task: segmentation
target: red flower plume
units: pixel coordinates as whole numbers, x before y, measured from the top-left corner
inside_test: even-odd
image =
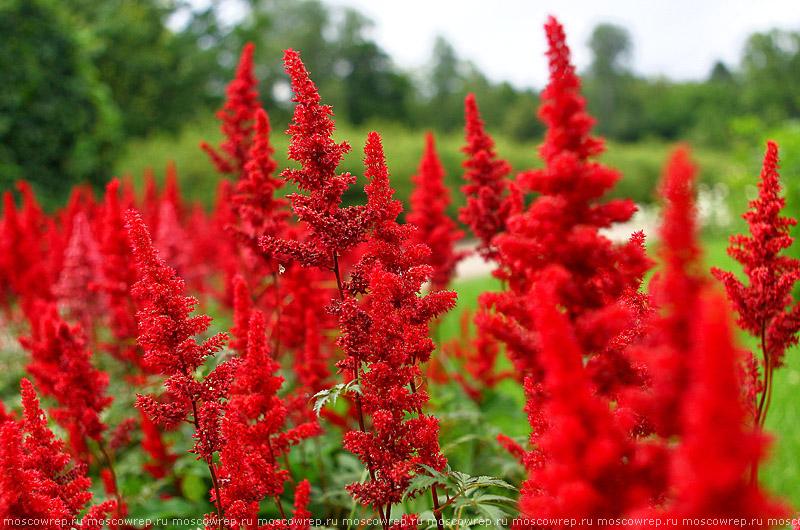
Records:
[[[410,209],[407,220],[417,228],[411,238],[412,243],[422,243],[430,246],[431,252],[427,262],[433,267],[433,275],[431,279],[432,290],[440,290],[446,288],[455,274],[455,268],[458,262],[467,252],[454,252],[454,244],[463,237],[463,232],[456,229],[456,223],[447,216],[446,210],[450,200],[449,192],[444,183],[444,171],[436,151],[433,134],[429,132],[426,136],[426,147],[416,175],[410,177],[415,186],[410,197]]]
[[[294,121],[287,132],[292,136],[289,148],[289,158],[300,163],[300,169],[286,168],[281,175],[307,194],[293,194],[289,196],[294,213],[305,224],[308,234],[304,241],[286,240],[268,236],[261,239],[261,243],[267,253],[273,256],[286,256],[299,261],[305,266],[331,267],[341,254],[363,241],[366,221],[363,217],[363,207],[357,206],[341,208],[342,193],[357,179],[349,173],[337,174],[336,169],[345,154],[351,149],[346,142],[337,145],[332,138],[334,123],[330,117],[333,113],[330,106],[320,104],[320,96],[297,52],[290,49],[285,52],[284,61],[287,72],[291,78],[295,97]]]
[[[447,463],[439,449],[437,420],[421,411],[429,396],[414,383],[421,375],[419,364],[429,360],[434,345],[429,336],[428,322],[454,306],[456,293],[441,291],[419,297],[420,290],[433,269],[424,263],[428,251],[423,245],[406,245],[411,229],[395,222],[402,206],[393,197],[380,139],[376,133],[370,133],[365,146],[365,174],[369,180],[366,190],[368,197],[367,211],[374,227],[369,239],[369,249],[354,268],[353,279],[345,288],[347,294],[343,301],[335,303],[332,310],[339,316],[342,332],[339,343],[346,357],[338,366],[359,379],[358,409],[373,420],[371,430],[364,430],[362,417],[360,430],[344,433],[345,446],[365,463],[370,473],[368,482],[348,484],[347,490],[364,504],[372,504],[382,516],[382,507],[400,502],[421,463],[440,470]],[[366,294],[362,305],[355,296],[360,293]]]
[[[767,411],[774,369],[782,366],[786,348],[799,343],[797,334],[800,329],[800,304],[796,304],[792,295],[793,286],[800,277],[800,260],[780,254],[795,241],[789,234],[790,228],[798,223],[795,219],[779,216],[786,200],[780,196],[781,189],[778,172],[778,146],[773,142],[768,142],[759,185],[759,197],[750,203],[750,210],[743,215],[749,226],[750,236],[737,235],[731,236],[728,254],[742,264],[749,283],[746,287],[733,273],[712,268],[712,272],[725,286],[728,297],[738,315],[737,323],[742,328],[761,341],[763,372],[763,378],[754,371],[756,382],[751,391],[754,401],[759,392],[762,398],[756,406],[756,421],[762,423]]]
[[[26,378],[21,383],[23,418],[19,422],[7,421],[0,423],[0,519],[5,527],[8,521],[23,520],[28,522],[22,525],[12,525],[16,528],[53,530],[67,528],[90,530],[101,527],[95,522],[106,518],[116,507],[116,502],[110,500],[92,507],[83,517],[83,523],[78,525],[82,511],[93,495],[88,491],[92,482],[86,475],[85,465],[69,468],[70,457],[63,451],[64,443],[50,431],[33,386]]]
[[[201,147],[209,156],[219,172],[241,178],[245,176],[245,168],[253,140],[256,112],[261,107],[258,101],[257,82],[253,74],[253,55],[254,47],[253,43],[247,43],[243,50],[237,68],[235,77],[225,90],[227,98],[222,109],[217,112],[217,118],[222,121],[221,130],[225,138],[224,142],[220,146],[222,153],[217,151],[205,142],[201,142]]]
[[[76,455],[83,459],[87,458],[86,440],[100,441],[107,427],[99,417],[114,399],[106,395],[109,378],[107,373],[97,370],[91,362],[91,352],[87,349],[85,337],[79,323],[71,327],[61,319],[54,305],[41,303],[35,313],[39,318],[31,322],[32,336],[21,339],[21,343],[30,351],[32,361],[26,368],[34,378],[44,395],[54,397],[60,406],[52,412],[54,417],[70,434],[70,442]]]
[[[541,117],[548,126],[545,142],[539,151],[546,167],[521,173],[518,178],[522,188],[540,194],[525,212],[508,218],[506,231],[495,238],[500,268],[496,275],[508,283],[508,292],[484,294],[481,298],[482,307],[495,309],[494,317],[480,316],[480,329],[504,342],[519,373],[535,376],[541,370],[537,358],[537,325],[530,307],[530,291],[538,282],[555,280],[543,278],[543,271],[557,264],[565,274],[558,276],[554,294],[575,327],[576,337],[590,358],[591,370],[597,376],[596,384],[615,394],[621,384],[636,384],[637,376],[617,349],[609,348],[609,341],[634,325],[636,318],[621,318],[628,300],[638,288],[650,262],[645,253],[642,233],[635,233],[626,244],[615,244],[599,232],[615,223],[629,220],[636,208],[630,200],[603,201],[603,196],[621,176],[591,159],[602,152],[602,141],[589,135],[593,120],[585,111],[585,100],[579,95],[580,83],[570,62],[570,54],[561,25],[552,16],[545,25],[549,46],[550,82],[542,95]],[[603,317],[605,311],[616,312],[614,319]]]
[[[520,213],[523,207],[521,195],[515,183],[507,178],[512,168],[505,160],[497,158],[493,139],[485,132],[474,94],[468,94],[465,100],[466,134],[466,144],[462,149],[468,157],[462,164],[467,169],[463,177],[467,182],[461,189],[466,198],[466,206],[459,211],[459,219],[470,226],[473,232],[480,240],[478,251],[485,259],[494,259],[497,253],[493,240],[495,236],[505,231],[507,220],[510,215]]]

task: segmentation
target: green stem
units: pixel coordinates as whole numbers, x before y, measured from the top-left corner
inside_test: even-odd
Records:
[[[333,263],[332,269],[334,273],[337,285],[340,301],[344,301],[344,294],[337,252],[334,250],[332,255]],[[366,433],[362,404],[360,394],[356,393],[355,398],[359,428],[362,433]],[[383,530],[387,530],[387,522],[382,505],[376,503],[376,510],[379,514]],[[354,381],[358,384],[360,379],[359,364],[357,360],[353,358],[353,364],[352,373]],[[366,457],[370,477],[373,482],[377,482],[371,459],[368,453]]]
[[[212,458],[209,457],[205,459],[211,475],[212,483],[215,493],[215,504],[218,520],[218,524],[217,526],[219,530],[223,530],[223,521],[221,503],[221,494],[217,477]],[[196,432],[200,434],[200,424],[197,409],[197,404],[194,398],[191,401],[193,413],[193,422]]]

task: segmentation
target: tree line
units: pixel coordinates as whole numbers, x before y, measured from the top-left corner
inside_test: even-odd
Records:
[[[506,82],[493,82],[442,37],[437,38],[428,63],[414,72],[401,70],[371,36],[372,22],[353,8],[332,7],[319,0],[243,0],[243,14],[232,23],[221,16],[223,0],[212,0],[203,10],[185,0],[18,0],[8,0],[0,6],[0,82],[4,88],[0,95],[0,188],[9,188],[14,180],[25,177],[56,195],[76,181],[105,182],[112,162],[126,139],[166,131],[177,132],[195,117],[207,115],[220,105],[239,52],[246,42],[255,42],[260,95],[276,124],[290,119],[289,87],[281,66],[282,50],[289,47],[300,50],[326,101],[333,103],[338,119],[357,125],[372,121],[397,123],[410,128],[452,131],[463,127],[463,96],[475,93],[490,130],[522,142],[540,137],[544,126],[534,117],[540,101],[537,88],[520,89]],[[739,128],[764,127],[800,116],[800,31],[774,30],[749,36],[738,65],[714,64],[705,80],[676,82],[666,78],[644,78],[631,69],[632,41],[625,27],[600,23],[587,43],[592,53],[591,65],[582,74],[590,111],[598,118],[597,132],[615,140],[633,142],[649,138],[684,139],[713,147],[725,147]]]

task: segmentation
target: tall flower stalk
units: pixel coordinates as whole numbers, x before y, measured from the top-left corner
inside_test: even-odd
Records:
[[[538,325],[531,309],[531,291],[539,282],[556,279],[559,283],[553,291],[569,320],[574,323],[576,336],[587,357],[587,369],[591,371],[596,385],[612,396],[626,386],[638,384],[639,376],[618,349],[608,347],[606,339],[615,323],[621,323],[621,328],[632,326],[636,318],[597,318],[604,312],[628,305],[628,299],[638,290],[643,276],[652,263],[645,254],[643,233],[634,233],[624,245],[612,242],[600,232],[615,223],[629,221],[637,208],[630,199],[603,199],[622,175],[595,160],[603,152],[603,141],[590,133],[595,120],[588,115],[563,28],[555,18],[550,17],[545,25],[548,42],[550,81],[543,93],[539,116],[549,128],[539,152],[545,168],[521,172],[517,177],[521,190],[538,194],[525,211],[507,218],[505,231],[493,237],[499,268],[494,275],[508,283],[508,290],[500,293],[484,293],[480,299],[483,309],[478,322],[480,330],[504,343],[518,374],[540,378],[543,370],[538,358]],[[551,265],[558,265],[567,273],[556,277],[543,275]]]
[[[130,210],[126,215],[128,233],[141,276],[131,292],[147,302],[146,306],[138,312],[139,326],[139,344],[144,351],[144,361],[168,378],[164,383],[169,392],[170,401],[162,402],[150,395],[138,395],[136,403],[154,422],[167,428],[189,420],[194,427],[195,446],[190,450],[207,464],[212,480],[214,492],[213,498],[217,514],[217,526],[222,530],[223,510],[221,504],[220,486],[213,457],[223,446],[220,425],[238,359],[222,362],[207,375],[198,379],[196,373],[212,355],[221,349],[227,338],[226,333],[219,333],[199,344],[193,339],[207,330],[211,321],[210,317],[203,315],[190,316],[198,300],[183,295],[184,281],[159,257],[144,223],[137,212]]]
[[[357,375],[364,414],[372,420],[372,429],[364,429],[364,419],[360,417],[360,429],[344,434],[345,447],[359,457],[368,467],[370,478],[367,482],[349,484],[348,491],[363,504],[373,504],[388,523],[393,505],[400,503],[421,464],[441,471],[447,463],[438,445],[438,420],[422,411],[429,397],[415,382],[421,377],[420,366],[428,361],[435,347],[430,337],[429,321],[455,306],[456,294],[449,291],[436,291],[420,297],[421,288],[433,272],[433,268],[425,262],[430,251],[425,245],[408,243],[415,229],[414,225],[399,225],[396,220],[403,205],[394,199],[379,134],[370,132],[365,145],[365,175],[368,179],[366,213],[373,227],[368,239],[368,249],[354,268],[351,279],[344,286],[345,297],[332,308],[339,315],[342,334],[339,343],[346,357],[337,364],[341,370]],[[441,521],[435,485],[432,489],[438,526]]]
[[[253,73],[253,57],[254,47],[253,43],[247,43],[243,50],[236,71],[235,79],[226,87],[226,100],[222,109],[217,112],[217,116],[221,121],[221,131],[225,138],[218,151],[205,142],[201,142],[200,146],[209,156],[212,162],[220,173],[234,176],[238,179],[244,177],[255,130],[256,111],[261,107],[258,101],[257,81]]]
[[[772,398],[775,370],[783,366],[786,348],[797,344],[800,327],[800,304],[796,303],[792,295],[793,286],[800,277],[800,260],[781,254],[795,242],[788,232],[798,221],[779,215],[786,203],[782,196],[778,170],[778,146],[772,141],[768,142],[758,186],[759,196],[749,204],[750,210],[742,215],[748,224],[750,235],[732,235],[727,253],[743,266],[743,271],[748,280],[746,285],[732,273],[713,267],[712,274],[724,284],[728,298],[737,314],[737,325],[759,341],[760,359],[756,360],[751,352],[748,364],[749,396],[756,428],[763,429]],[[757,467],[753,465],[753,480],[757,480]]]
[[[512,170],[508,162],[497,157],[492,137],[486,133],[474,95],[469,93],[465,99],[466,145],[461,149],[468,157],[463,163],[465,170],[464,178],[466,183],[460,188],[466,198],[466,205],[459,210],[459,219],[470,226],[473,233],[480,241],[478,252],[486,259],[495,259],[498,251],[494,243],[494,238],[506,230],[507,221],[509,217],[522,211],[522,198],[516,183],[508,177]]]
[[[437,153],[433,133],[427,132],[426,137],[425,149],[416,174],[411,177],[414,187],[409,199],[410,205],[407,220],[417,228],[411,236],[411,242],[427,244],[432,249],[427,262],[433,267],[433,274],[431,278],[431,290],[436,291],[445,289],[450,283],[455,274],[458,262],[467,254],[463,251],[456,251],[454,245],[464,236],[463,231],[457,229],[457,225],[447,214],[447,208],[451,200],[449,191],[444,182],[445,172]]]

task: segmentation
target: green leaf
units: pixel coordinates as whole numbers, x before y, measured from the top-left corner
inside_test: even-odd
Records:
[[[509,514],[503,510],[495,506],[487,504],[476,504],[476,508],[488,519],[492,521],[495,528],[499,530],[504,530],[501,522],[509,518]]]
[[[441,483],[440,479],[426,475],[417,475],[412,478],[403,496],[403,500],[405,500],[411,495],[429,489],[432,485]]]
[[[361,394],[361,390],[355,379],[345,384],[338,384],[331,388],[317,393],[310,399],[316,399],[313,409],[318,418],[320,416],[322,408],[329,402],[334,405],[340,395],[352,392],[356,394]]]
[[[477,504],[486,503],[484,504],[499,503],[503,503],[516,504],[516,498],[506,497],[501,495],[489,494],[483,494],[474,498],[474,502]]]
[[[184,497],[192,501],[199,501],[205,498],[208,494],[208,490],[202,478],[195,474],[185,474],[181,483],[181,489]]]
[[[470,477],[469,482],[469,487],[500,487],[509,490],[516,491],[517,488],[499,478],[490,476],[480,476],[476,477]]]

